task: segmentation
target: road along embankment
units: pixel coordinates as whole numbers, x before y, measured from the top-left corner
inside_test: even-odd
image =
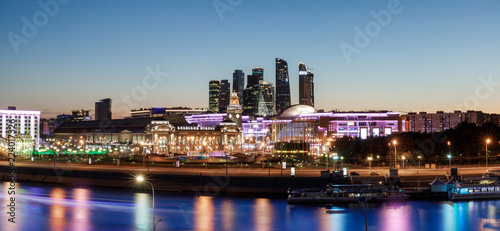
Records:
[[[78,186],[111,187],[120,188],[132,188],[137,187],[136,177],[139,175],[146,175],[146,179],[150,182],[154,184],[156,190],[161,191],[190,192],[208,195],[222,193],[247,194],[286,194],[288,188],[309,188],[314,187],[321,188],[329,183],[342,184],[348,183],[348,179],[344,178],[297,177],[262,177],[240,176],[211,176],[189,175],[147,174],[123,171],[119,172],[115,171],[100,171],[96,170],[88,171],[65,168],[16,167],[16,182],[33,182],[59,184]],[[10,168],[3,166],[0,169],[0,176],[3,181],[10,181]]]

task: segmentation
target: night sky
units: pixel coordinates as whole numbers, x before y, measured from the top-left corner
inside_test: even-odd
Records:
[[[208,82],[212,79],[231,79],[234,69],[242,69],[246,76],[255,67],[264,67],[264,80],[275,83],[275,57],[288,61],[293,105],[298,103],[298,62],[304,62],[315,74],[315,105],[316,109],[361,110],[427,111],[480,110],[490,113],[500,113],[498,101],[500,94],[500,1],[322,1],[259,0],[93,1],[70,1],[66,4],[40,6],[37,1],[24,1],[0,0],[0,87],[0,109],[12,105],[24,110],[42,110],[42,117],[51,117],[77,109],[94,110],[94,103],[103,98],[113,98],[114,118],[122,118],[131,107],[169,107],[173,106],[208,107]],[[130,97],[130,103],[123,102],[122,97]],[[351,55],[346,55],[345,47],[350,47]],[[149,73],[160,71],[155,77]],[[56,1],[41,0],[52,4]]]

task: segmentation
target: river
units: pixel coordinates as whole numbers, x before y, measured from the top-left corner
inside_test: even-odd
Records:
[[[158,223],[157,230],[257,230],[261,231],[276,230],[365,230],[364,212],[361,204],[349,204],[333,207],[331,212],[327,214],[327,208],[320,206],[289,205],[285,198],[272,198],[256,195],[252,197],[222,196],[197,196],[193,194],[185,194],[156,191],[155,199],[156,219],[163,219]],[[9,222],[10,215],[8,214],[10,199],[8,192],[9,182],[3,182],[0,187],[2,191],[0,199],[3,209],[0,222],[2,230],[72,230],[76,231],[97,230],[151,230],[152,216],[152,192],[147,190],[142,191],[132,188],[126,189],[93,188],[50,185],[35,183],[17,183],[15,199],[15,223]],[[366,204],[368,230],[395,231],[418,230],[500,230],[500,200],[487,200],[462,202],[417,200],[419,201],[395,202]]]

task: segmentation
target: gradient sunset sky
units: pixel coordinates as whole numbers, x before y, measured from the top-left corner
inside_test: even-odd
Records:
[[[0,110],[12,105],[22,110],[42,110],[42,117],[53,117],[58,114],[70,113],[72,109],[88,109],[93,114],[95,102],[103,98],[112,98],[114,107],[124,107],[119,98],[141,88],[148,67],[169,73],[157,87],[147,90],[145,98],[132,102],[139,107],[170,107],[175,106],[208,107],[208,81],[214,79],[231,79],[234,69],[242,69],[246,76],[255,67],[264,67],[264,80],[275,83],[275,57],[288,61],[293,105],[298,103],[298,62],[304,62],[315,74],[315,108],[329,110],[390,110],[403,112],[422,111],[480,110],[490,113],[500,113],[500,1],[396,1],[398,13],[392,13],[389,22],[370,38],[372,40],[348,61],[340,48],[342,43],[355,45],[356,27],[365,32],[365,26],[378,22],[370,12],[387,11],[391,1],[342,1],[238,0],[117,1],[71,1],[64,5],[59,5],[53,16],[48,15],[46,23],[38,23],[37,31],[15,49],[8,34],[23,37],[24,17],[33,24],[33,17],[43,21],[43,8],[35,1],[21,1],[8,0],[0,2],[0,73],[1,79]],[[231,9],[221,14],[214,6],[214,2]],[[114,111],[114,118],[120,118],[127,114]],[[486,84],[481,79],[490,79],[493,83]]]

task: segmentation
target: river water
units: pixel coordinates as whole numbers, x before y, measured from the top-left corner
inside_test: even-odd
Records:
[[[309,206],[289,205],[284,198],[270,198],[257,195],[253,197],[214,196],[196,196],[192,194],[171,193],[156,191],[155,200],[156,218],[163,220],[158,223],[157,230],[341,230],[365,230],[364,211],[361,204],[349,204],[333,207],[331,212],[327,213],[327,208],[320,206]],[[73,230],[77,231],[94,230],[151,230],[152,216],[152,196],[150,190],[139,191],[135,189],[117,189],[74,187],[33,183],[16,183],[15,223],[9,222],[10,215],[8,214],[10,199],[8,192],[9,182],[3,182],[0,186],[1,193],[2,213],[0,222],[1,230]],[[366,211],[369,230],[397,231],[414,230],[500,230],[500,200],[486,200],[465,202],[433,201],[412,201],[366,204]]]

